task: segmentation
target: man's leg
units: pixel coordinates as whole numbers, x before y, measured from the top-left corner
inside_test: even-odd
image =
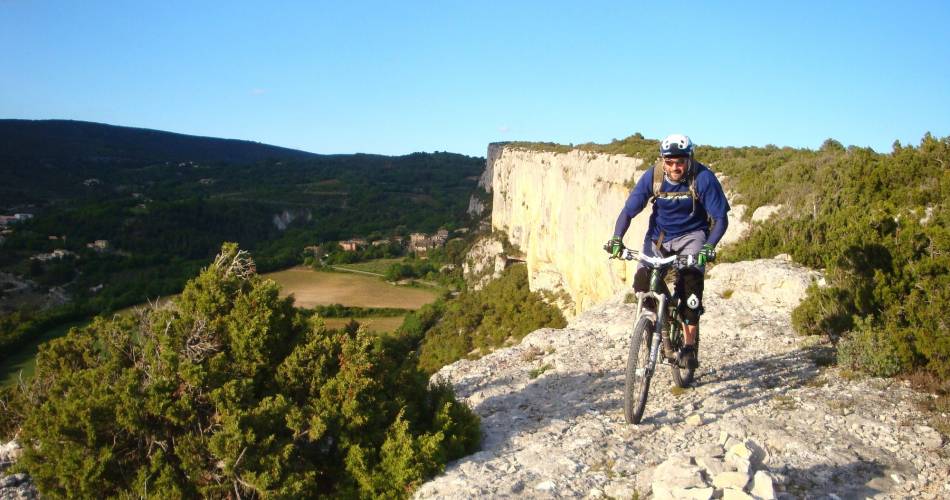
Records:
[[[684,340],[684,346],[681,357],[689,368],[697,368],[698,364],[695,347],[697,341],[699,318],[703,311],[702,301],[703,289],[703,271],[699,269],[683,269],[680,273],[676,288],[676,292],[679,298],[679,305],[680,315],[683,320]]]
[[[688,324],[683,324],[684,336],[684,344],[696,346],[696,340],[698,332],[698,325]]]
[[[642,266],[637,269],[635,274],[633,288],[635,292],[649,292],[650,270]],[[643,304],[643,308],[655,313],[656,313],[656,303],[654,299],[650,298],[646,298]]]

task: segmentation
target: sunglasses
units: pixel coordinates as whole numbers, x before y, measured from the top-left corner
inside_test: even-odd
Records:
[[[665,165],[670,166],[677,165],[682,166],[686,165],[688,159],[684,158],[668,158],[663,160],[665,164]]]

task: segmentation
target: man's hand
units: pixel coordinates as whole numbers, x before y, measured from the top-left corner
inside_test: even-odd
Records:
[[[611,258],[620,258],[621,254],[624,249],[624,246],[621,238],[615,236],[610,239],[604,246],[605,251],[611,254]]]
[[[705,266],[706,263],[714,261],[716,257],[716,252],[714,246],[710,244],[704,244],[697,258],[699,266]]]

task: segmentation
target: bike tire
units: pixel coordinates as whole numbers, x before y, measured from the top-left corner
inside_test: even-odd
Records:
[[[646,403],[652,374],[645,370],[637,373],[638,368],[645,368],[648,363],[654,328],[654,323],[650,318],[642,317],[638,321],[631,336],[626,369],[624,393],[624,413],[626,422],[630,424],[638,424],[642,418]]]
[[[676,386],[680,388],[687,388],[694,382],[695,368],[682,368],[674,364],[671,367],[673,380]],[[670,340],[675,352],[682,347],[684,341],[683,337],[682,326],[676,325],[673,329],[673,333]],[[698,353],[698,337],[696,347]]]

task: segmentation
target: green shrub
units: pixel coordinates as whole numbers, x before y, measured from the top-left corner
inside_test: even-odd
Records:
[[[838,361],[843,367],[862,371],[874,376],[889,377],[908,371],[914,366],[915,356],[912,348],[914,335],[910,330],[888,330],[874,327],[866,322],[861,321],[854,332],[839,344]]]
[[[820,335],[824,334],[835,336],[849,330],[853,325],[851,314],[851,298],[846,291],[836,288],[821,288],[813,284],[807,289],[807,296],[792,313],[791,318],[794,329],[801,335]]]
[[[217,260],[192,280],[171,306],[147,310],[138,317],[101,318],[41,347],[20,436],[26,450],[18,466],[31,474],[42,494],[55,497],[150,496],[173,498],[204,496],[275,497],[296,498],[305,496],[406,497],[425,478],[440,471],[447,461],[473,451],[479,442],[478,419],[443,386],[428,388],[426,376],[417,369],[404,344],[355,332],[331,332],[295,309],[291,298],[280,298],[277,284],[256,274],[251,260],[233,244],[225,244]]]
[[[726,174],[741,193],[752,208],[763,203],[784,203],[783,216],[754,226],[748,237],[723,252],[723,261],[768,257],[788,252],[795,261],[816,268],[824,268],[831,287],[824,289],[813,287],[793,315],[793,324],[800,333],[851,336],[840,345],[846,366],[882,376],[924,369],[945,379],[950,378],[950,329],[945,314],[950,301],[950,218],[947,205],[950,195],[950,138],[937,139],[927,134],[918,147],[895,145],[894,152],[880,155],[868,149],[844,147],[832,139],[824,143],[820,151],[744,148],[741,155],[726,148],[707,151],[718,160],[716,169]]]
[[[483,353],[503,345],[509,340],[518,341],[530,332],[543,327],[561,328],[567,324],[559,310],[543,301],[540,294],[529,291],[526,266],[515,265],[508,268],[501,277],[491,282],[479,291],[462,293],[457,299],[446,303],[442,318],[426,333],[420,348],[419,365],[426,372],[433,373],[443,366],[465,357],[472,351]]]

